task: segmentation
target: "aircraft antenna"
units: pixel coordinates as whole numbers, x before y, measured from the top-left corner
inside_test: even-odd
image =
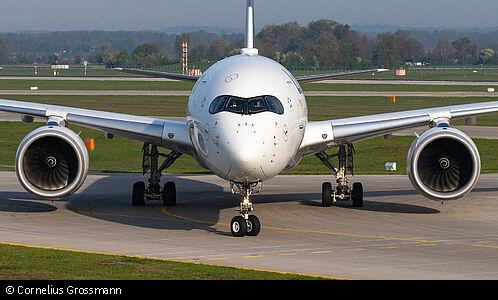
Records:
[[[258,50],[254,47],[254,38],[255,34],[254,21],[254,0],[247,0],[246,13],[246,24],[245,43],[245,47],[241,51],[242,54],[249,55],[256,55],[258,54]]]

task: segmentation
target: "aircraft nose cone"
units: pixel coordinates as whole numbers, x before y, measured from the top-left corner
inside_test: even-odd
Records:
[[[254,148],[249,145],[241,145],[241,147],[237,147],[232,151],[231,156],[231,160],[232,166],[244,171],[248,172],[252,171],[257,167],[259,167],[259,162],[257,154]]]

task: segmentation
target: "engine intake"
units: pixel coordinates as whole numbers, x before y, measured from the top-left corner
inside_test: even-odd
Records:
[[[450,200],[462,197],[471,191],[475,186],[479,177],[481,165],[479,152],[474,142],[464,133],[454,128],[446,127],[438,127],[427,130],[413,142],[408,153],[407,162],[407,171],[411,182],[417,190],[427,197],[436,200]]]
[[[16,173],[20,182],[26,190],[41,198],[54,199],[59,199],[72,194],[80,188],[86,178],[88,172],[89,164],[88,152],[83,142],[79,136],[68,128],[57,126],[43,126],[31,132],[22,140],[17,151],[16,158]]]

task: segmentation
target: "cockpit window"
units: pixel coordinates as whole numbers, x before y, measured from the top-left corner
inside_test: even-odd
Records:
[[[216,98],[215,99],[211,104],[209,110],[209,111],[211,114],[215,114],[221,111],[225,108],[226,102],[227,102],[229,97],[227,96],[221,96]]]
[[[283,114],[284,112],[284,108],[282,104],[276,97],[270,96],[266,96],[264,97],[268,105],[270,111],[271,111],[278,114]]]
[[[231,112],[240,114],[244,114],[245,108],[245,104],[244,99],[236,97],[230,97],[230,98],[226,106],[225,110]]]
[[[258,98],[253,98],[248,100],[248,114],[253,114],[261,112],[268,111],[269,109],[265,99],[262,97],[256,97]]]
[[[262,96],[250,98],[243,98],[232,96],[223,95],[218,97],[213,100],[209,108],[209,112],[213,115],[222,111],[226,111],[239,114],[247,114],[245,115],[255,114],[263,112],[272,112],[278,114],[284,114],[284,108],[282,104],[276,97],[272,96]]]

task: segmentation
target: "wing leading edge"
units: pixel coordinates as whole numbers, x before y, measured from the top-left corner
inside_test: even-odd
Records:
[[[296,80],[301,83],[311,82],[337,78],[342,77],[356,75],[372,73],[390,71],[387,69],[370,69],[368,70],[353,71],[343,72],[334,73],[320,74],[312,75],[300,76],[296,77]]]
[[[464,118],[491,113],[498,112],[498,101],[471,104],[441,107],[389,113],[325,121],[311,122],[307,125],[306,132],[300,150],[307,155],[313,154],[327,149],[336,145],[354,142],[392,133],[404,129],[425,125],[429,125],[433,122],[439,119],[447,120]]]
[[[173,73],[157,71],[139,69],[127,68],[115,68],[115,70],[121,71],[127,73],[141,75],[146,75],[144,76],[163,78],[181,80],[197,81],[200,77],[201,76],[193,75],[188,75]]]
[[[192,156],[192,147],[186,122],[130,115],[83,109],[26,102],[0,99],[0,111],[10,112],[39,117],[47,118],[54,117],[61,118],[68,123],[113,134],[144,142],[151,143]]]

